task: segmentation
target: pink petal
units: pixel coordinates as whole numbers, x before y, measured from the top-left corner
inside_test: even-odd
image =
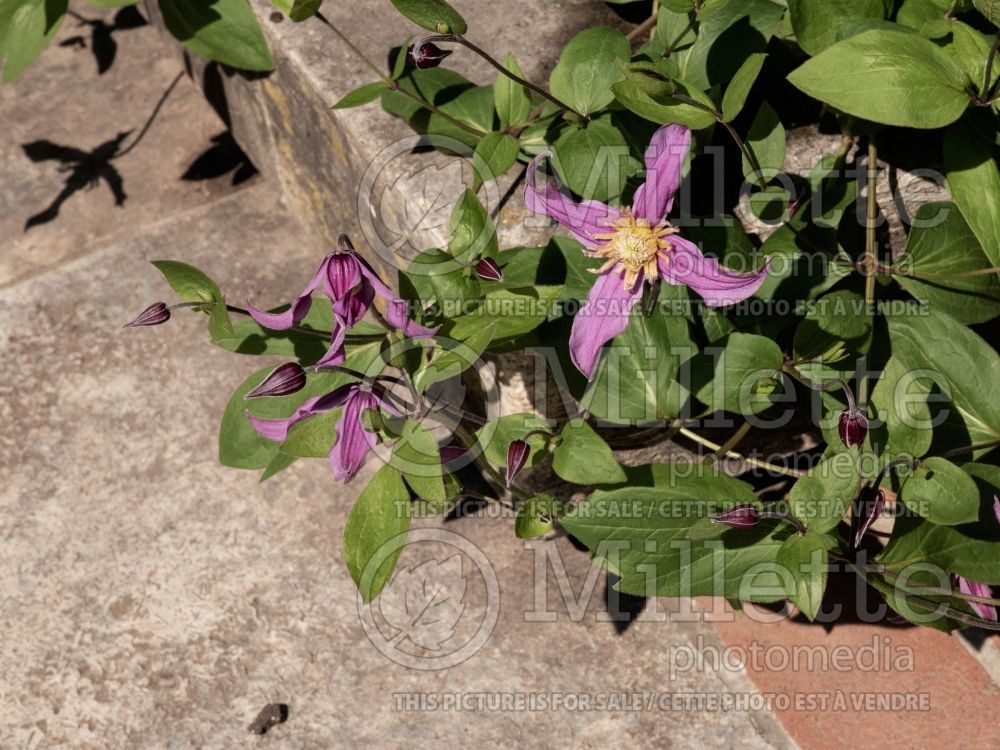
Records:
[[[332,256],[328,255],[324,259],[316,273],[304,291],[293,300],[288,310],[281,313],[271,313],[258,309],[248,300],[247,304],[251,317],[262,326],[274,330],[285,330],[299,323],[308,312],[311,306],[311,294],[326,277],[328,264]]]
[[[633,215],[645,219],[654,225],[662,221],[671,210],[674,198],[682,182],[682,167],[690,147],[691,135],[687,127],[675,124],[670,124],[658,129],[651,139],[644,156],[646,171],[646,181],[636,190],[633,201]]]
[[[332,336],[331,345],[326,353],[320,360],[315,363],[315,367],[333,366],[342,364],[346,360],[345,347],[344,348],[347,326],[336,314],[333,319]]]
[[[384,300],[387,304],[386,320],[409,337],[426,337],[436,335],[438,327],[430,328],[418,325],[408,318],[409,303],[399,298],[384,284],[376,272],[367,263],[364,259],[355,254],[362,275],[369,286],[373,289],[374,293]]]
[[[377,435],[365,430],[362,423],[363,411],[379,407],[379,399],[373,393],[356,390],[346,402],[340,419],[337,425],[337,434],[329,458],[335,477],[338,481],[349,482],[364,464],[368,454],[377,443]]]
[[[307,400],[288,418],[274,419],[267,419],[259,417],[248,411],[246,413],[248,420],[255,431],[266,439],[274,441],[284,441],[291,426],[305,418],[324,412],[341,405],[352,392],[358,388],[358,383],[350,383],[324,395]]]
[[[359,257],[353,250],[347,251],[341,250],[331,256],[324,287],[326,294],[332,301],[334,314],[343,320],[347,327],[353,326],[368,310],[374,297],[374,290],[363,274]]]
[[[959,588],[963,594],[982,597],[992,597],[992,593],[991,589],[988,585],[969,580],[960,576],[955,575]],[[994,622],[998,621],[998,616],[996,608],[985,603],[973,602],[967,602],[972,609],[976,612],[981,619]]]
[[[560,192],[554,183],[546,180],[541,187],[537,186],[536,170],[541,162],[546,158],[546,154],[541,154],[531,161],[527,170],[524,200],[527,208],[531,211],[554,219],[569,230],[585,247],[594,248],[602,244],[602,241],[594,239],[593,235],[610,232],[608,227],[610,220],[620,217],[620,212],[598,201],[588,200],[578,203]]]
[[[709,306],[717,307],[742,301],[755,293],[767,276],[770,265],[770,258],[766,258],[764,265],[755,271],[745,274],[725,268],[714,259],[705,257],[696,245],[676,235],[669,235],[672,250],[668,252],[669,260],[659,259],[659,271],[664,280],[674,285],[683,284],[697,292]]]
[[[632,290],[626,290],[620,273],[612,271],[600,275],[588,295],[587,301],[574,318],[569,344],[572,361],[588,379],[592,378],[602,346],[625,330],[628,324],[632,307],[642,297],[643,281],[641,275]]]

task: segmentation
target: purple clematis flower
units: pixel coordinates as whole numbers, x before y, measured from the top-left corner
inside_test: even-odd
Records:
[[[332,302],[334,316],[331,347],[325,355],[317,362],[317,366],[336,365],[345,361],[344,342],[347,329],[354,325],[370,308],[376,295],[387,303],[386,320],[409,337],[433,336],[438,328],[426,328],[415,323],[407,317],[407,303],[394,295],[371,267],[354,249],[346,235],[340,234],[335,250],[325,257],[306,289],[294,300],[285,312],[271,313],[258,309],[248,302],[249,311],[253,319],[263,327],[275,330],[286,330],[300,323],[311,307],[312,293],[322,284],[324,293]]]
[[[672,124],[656,130],[645,153],[646,180],[635,192],[633,206],[619,210],[594,200],[576,203],[548,181],[541,187],[536,184],[536,171],[545,154],[539,155],[528,166],[524,203],[529,210],[552,218],[570,230],[591,256],[605,258],[606,262],[596,272],[599,277],[574,321],[570,341],[571,356],[577,367],[589,378],[593,376],[601,347],[626,329],[632,308],[642,296],[643,284],[661,278],[672,284],[684,284],[696,291],[711,306],[722,306],[746,299],[758,289],[768,274],[770,258],[759,269],[747,275],[724,268],[714,259],[706,258],[695,244],[682,238],[666,219],[682,180],[682,166],[690,144],[690,130],[684,126]]]
[[[968,595],[990,598],[993,596],[990,586],[964,578],[956,574],[951,575],[953,585],[957,585],[961,593]],[[966,602],[976,613],[983,620],[994,622],[998,622],[998,615],[996,607],[980,602]]]
[[[331,466],[337,481],[349,482],[364,464],[368,454],[378,442],[377,435],[364,429],[361,417],[366,410],[382,408],[396,416],[400,416],[399,411],[386,399],[362,383],[354,382],[340,387],[322,396],[307,400],[290,417],[282,419],[264,419],[247,412],[247,416],[254,430],[264,438],[274,441],[285,441],[291,426],[304,419],[343,405],[343,411],[335,429],[335,437],[329,456]]]

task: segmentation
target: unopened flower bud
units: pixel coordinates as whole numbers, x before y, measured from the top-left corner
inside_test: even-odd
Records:
[[[508,447],[507,454],[506,477],[506,484],[509,487],[514,479],[524,467],[530,452],[530,446],[523,440],[514,440]]]
[[[995,494],[993,508],[995,517],[999,525],[1000,523],[1000,498]]]
[[[482,258],[475,263],[474,270],[479,278],[489,281],[502,282],[503,278],[503,273],[496,261],[490,258]]]
[[[427,69],[439,66],[444,59],[453,52],[450,50],[442,49],[429,41],[419,45],[415,45],[410,48],[410,57],[414,64],[419,69]]]
[[[747,504],[737,506],[716,516],[712,517],[712,522],[725,525],[737,529],[750,529],[757,525],[759,514],[758,509],[752,505]]]
[[[159,325],[166,322],[170,319],[171,315],[170,311],[166,304],[162,302],[157,302],[148,307],[134,319],[123,327],[133,327]]]
[[[306,384],[306,374],[302,367],[292,361],[278,366],[256,387],[246,394],[244,398],[269,397],[285,396],[301,390]]]
[[[855,531],[852,544],[856,548],[860,546],[861,541],[865,534],[875,521],[882,515],[886,501],[885,492],[876,486],[866,485],[861,491],[854,505],[853,512]]]
[[[467,451],[464,447],[451,445],[449,446],[441,446],[439,449],[441,463],[446,465],[457,461],[465,456]]]
[[[849,408],[841,413],[838,426],[840,437],[845,447],[850,448],[854,446],[863,444],[867,435],[868,429],[868,420],[866,414],[862,411],[857,410],[853,411]]]

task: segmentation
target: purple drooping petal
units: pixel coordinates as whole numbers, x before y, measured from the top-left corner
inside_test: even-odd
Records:
[[[962,594],[983,597],[992,598],[993,595],[990,586],[964,578],[955,574],[954,577]],[[998,622],[998,615],[996,607],[984,603],[976,602],[967,602],[980,618],[987,621]]]
[[[592,379],[602,345],[622,333],[627,327],[632,308],[642,296],[643,280],[641,273],[632,290],[625,290],[621,274],[615,270],[600,275],[588,295],[587,302],[579,311],[573,321],[569,345],[572,361],[588,379]]]
[[[374,297],[374,290],[363,273],[359,257],[353,249],[345,250],[338,243],[338,251],[331,255],[323,290],[331,300],[334,314],[345,322],[347,327],[353,326],[368,310]]]
[[[689,129],[683,125],[669,124],[658,129],[651,139],[644,156],[646,171],[646,181],[636,190],[633,201],[633,215],[638,218],[646,219],[652,226],[659,224],[671,210],[674,198],[681,184],[683,164],[690,147],[691,135]]]
[[[536,170],[541,161],[547,157],[543,153],[531,161],[527,169],[524,199],[528,210],[554,219],[569,230],[584,246],[591,249],[599,246],[606,241],[594,239],[594,235],[610,232],[609,225],[611,220],[619,218],[620,212],[598,201],[588,200],[578,203],[560,192],[554,183],[546,180],[540,188],[537,184]]]
[[[661,276],[669,283],[687,285],[699,294],[709,306],[714,307],[737,303],[753,295],[765,280],[770,268],[770,258],[766,258],[764,266],[750,273],[742,273],[723,267],[714,259],[705,257],[696,245],[675,234],[668,237],[672,248],[668,253],[668,259],[660,258],[658,263]]]
[[[374,393],[357,389],[350,396],[345,403],[343,412],[336,428],[337,434],[329,456],[330,464],[337,481],[349,482],[364,464],[368,454],[378,442],[377,435],[364,429],[362,416],[365,411],[379,407],[381,401]]]
[[[274,419],[267,419],[259,417],[247,410],[246,415],[252,427],[260,436],[273,441],[284,441],[291,426],[305,418],[324,412],[341,405],[358,387],[358,383],[349,383],[334,390],[322,396],[313,398],[306,401],[288,418]]]
[[[346,360],[345,345],[346,333],[347,327],[342,319],[335,315],[333,319],[331,337],[331,345],[326,353],[315,365],[317,368],[328,367],[342,364]]]
[[[424,337],[436,335],[438,327],[428,328],[415,323],[408,316],[409,305],[406,301],[397,297],[382,281],[374,270],[360,256],[356,256],[361,274],[376,294],[386,302],[387,310],[385,316],[389,323],[401,331],[408,337]]]
[[[325,279],[331,255],[327,255],[307,287],[299,296],[294,299],[288,309],[281,313],[271,313],[258,309],[248,300],[247,304],[251,317],[261,326],[274,330],[285,330],[299,323],[307,314],[311,306],[311,294]]]

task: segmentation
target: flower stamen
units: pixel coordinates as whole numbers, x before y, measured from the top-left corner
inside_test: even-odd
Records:
[[[658,260],[669,262],[670,241],[666,237],[677,232],[666,220],[652,227],[646,219],[634,217],[627,208],[620,216],[609,221],[609,227],[615,231],[593,235],[595,239],[604,241],[602,245],[593,251],[595,256],[608,259],[599,269],[592,269],[593,273],[602,274],[612,270],[624,271],[623,282],[626,289],[632,289],[642,273],[642,279],[652,279],[658,275]]]

